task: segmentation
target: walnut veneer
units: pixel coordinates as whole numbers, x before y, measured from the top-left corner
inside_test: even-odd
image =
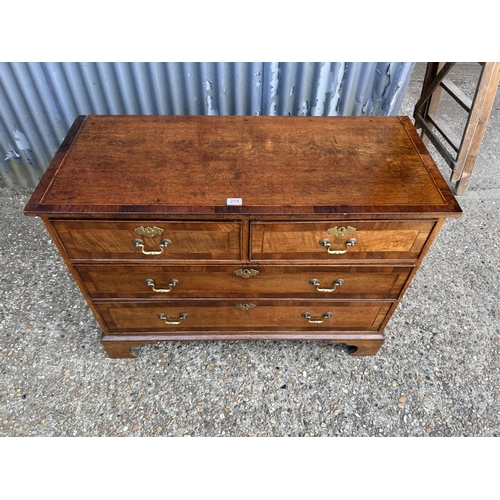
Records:
[[[458,217],[462,211],[407,117],[263,117],[181,116],[86,116],[78,117],[25,208],[25,215],[41,216],[102,329],[101,341],[110,357],[135,357],[130,348],[159,341],[182,340],[322,339],[356,347],[355,355],[375,355],[384,341],[384,329],[446,217]]]

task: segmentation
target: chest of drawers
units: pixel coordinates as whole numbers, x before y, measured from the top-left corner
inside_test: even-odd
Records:
[[[110,357],[135,357],[131,349],[147,343],[176,340],[327,340],[352,346],[355,355],[376,355],[384,340],[384,329],[445,219],[462,214],[458,204],[407,117],[328,117],[118,116],[87,116],[78,117],[25,208],[25,214],[41,217],[102,329],[101,342]]]

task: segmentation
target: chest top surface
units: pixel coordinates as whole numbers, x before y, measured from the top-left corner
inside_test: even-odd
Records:
[[[234,116],[118,116],[88,115],[77,118],[25,209],[27,215],[79,216],[110,215],[121,217],[133,214],[178,215],[244,214],[249,215],[275,214],[279,215],[328,216],[334,214],[418,214],[423,217],[434,215],[457,216],[462,212],[408,117],[256,117]],[[227,206],[228,198],[241,198],[241,206]]]

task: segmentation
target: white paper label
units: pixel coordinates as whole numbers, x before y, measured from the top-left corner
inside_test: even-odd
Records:
[[[227,198],[227,205],[237,206],[241,206],[242,204],[242,198]]]

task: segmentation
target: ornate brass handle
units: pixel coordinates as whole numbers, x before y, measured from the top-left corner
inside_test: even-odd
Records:
[[[317,324],[322,323],[326,320],[331,318],[334,315],[330,312],[326,312],[328,313],[323,314],[322,319],[312,319],[310,313],[306,312],[303,312],[302,315],[305,319],[307,319],[309,323]]]
[[[327,293],[333,292],[337,289],[336,288],[343,285],[344,281],[343,279],[339,279],[337,280],[333,283],[334,287],[332,288],[320,288],[320,283],[318,279],[314,278],[308,282],[312,285],[316,287],[317,291],[322,292],[329,292]]]
[[[133,243],[135,247],[141,248],[142,253],[146,255],[158,255],[162,254],[164,250],[167,246],[172,245],[172,241],[168,239],[162,239],[160,245],[158,245],[162,248],[158,251],[146,251],[144,248],[144,242],[140,239],[135,239],[131,242]]]
[[[188,317],[186,313],[181,313],[178,318],[178,320],[170,321],[168,319],[166,315],[162,313],[157,314],[157,315],[160,320],[164,320],[166,324],[171,325],[178,325],[184,320]]]
[[[167,293],[171,291],[173,287],[175,287],[178,283],[179,285],[179,281],[175,279],[171,279],[169,282],[169,288],[164,289],[160,288],[160,289],[155,288],[155,283],[153,279],[146,279],[145,282],[146,285],[151,287],[154,292],[163,293]]]
[[[345,250],[332,250],[330,241],[326,238],[322,238],[319,242],[319,245],[324,246],[327,248],[327,252],[330,254],[342,254],[346,253],[349,249],[349,248],[353,246],[357,243],[357,239],[353,238],[348,240],[345,244]]]

